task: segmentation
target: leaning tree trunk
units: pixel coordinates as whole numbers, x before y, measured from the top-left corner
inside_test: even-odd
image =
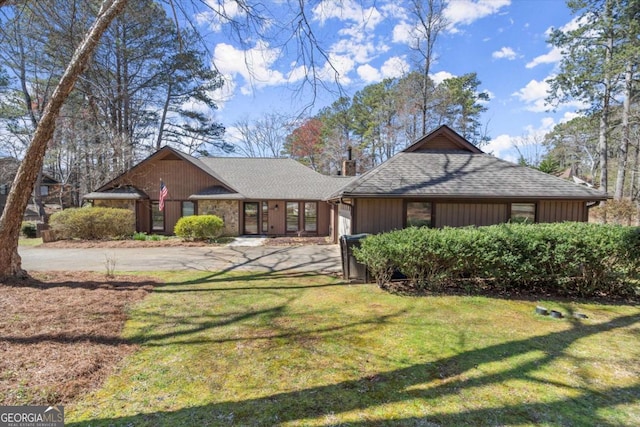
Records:
[[[96,19],[81,43],[77,48],[54,92],[46,106],[24,158],[21,163],[6,202],[5,208],[0,219],[0,280],[5,278],[26,276],[26,272],[22,270],[21,259],[18,253],[18,241],[22,219],[38,174],[41,169],[48,142],[52,137],[55,129],[55,123],[64,102],[72,90],[77,79],[86,67],[90,58],[102,35],[112,21],[123,9],[128,0],[104,0]],[[0,7],[5,2],[0,0]]]

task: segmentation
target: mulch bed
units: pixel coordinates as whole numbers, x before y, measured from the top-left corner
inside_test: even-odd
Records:
[[[129,306],[143,299],[157,283],[148,278],[133,276],[118,276],[110,278],[103,274],[87,272],[50,272],[39,274],[35,273],[28,279],[0,283],[0,366],[0,405],[36,405],[65,404],[77,396],[90,391],[102,383],[124,357],[136,350],[137,345],[122,339],[121,334]]]

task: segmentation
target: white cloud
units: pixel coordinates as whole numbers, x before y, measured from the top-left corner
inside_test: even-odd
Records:
[[[441,83],[445,80],[456,76],[448,72],[444,71],[440,71],[440,72],[435,73],[430,76],[434,83],[437,85]]]
[[[407,10],[398,2],[393,0],[385,4],[379,6],[380,10],[385,17],[392,18],[396,20],[405,20],[407,17]]]
[[[363,8],[359,2],[352,0],[345,0],[338,2],[334,0],[323,0],[313,8],[312,12],[314,20],[318,21],[323,25],[330,19],[336,19],[342,21],[351,21],[359,24],[368,30],[372,31],[383,19],[383,15],[375,7]]]
[[[449,2],[443,12],[444,16],[448,20],[450,31],[457,32],[456,25],[468,25],[479,19],[498,12],[503,8],[511,4],[511,0],[458,0]]]
[[[382,80],[381,73],[375,68],[369,65],[370,64],[366,64],[358,67],[357,72],[360,78],[366,83],[373,83],[378,82]]]
[[[340,84],[348,84],[352,82],[348,75],[355,67],[355,61],[347,55],[340,55],[332,53],[329,56],[329,61],[324,64],[323,68],[319,71],[318,76],[322,81],[332,82],[338,80]]]
[[[235,81],[239,75],[244,79],[245,84],[239,88],[243,94],[250,94],[253,88],[259,88],[278,85],[299,80],[304,77],[304,73],[297,69],[292,70],[288,76],[273,68],[280,55],[280,50],[271,48],[267,43],[260,41],[252,48],[247,50],[241,50],[223,42],[215,46],[213,62],[215,66],[225,77],[225,81]]]
[[[411,43],[414,39],[412,35],[412,27],[408,22],[402,21],[395,25],[392,32],[392,41],[395,43],[400,43],[407,44]]]
[[[245,15],[245,11],[238,7],[238,2],[234,0],[206,0],[205,3],[208,9],[195,15],[196,23],[200,25],[208,25],[209,29],[215,32],[221,31],[223,25],[231,20]]]
[[[354,38],[343,39],[334,44],[331,48],[331,52],[342,55],[348,55],[357,63],[363,64],[371,61],[372,58],[382,51],[388,50],[383,46],[378,48],[370,41],[360,41]]]
[[[397,55],[386,60],[380,69],[383,78],[393,78],[400,77],[409,71],[410,66],[405,57],[404,56],[398,57]]]
[[[492,57],[496,59],[504,59],[513,60],[516,58],[516,54],[512,48],[508,47],[502,47],[499,51],[495,51],[492,53]]]
[[[482,147],[482,150],[485,152],[490,153],[497,157],[510,161],[514,161],[515,157],[507,151],[514,149],[513,141],[513,137],[506,134],[502,134],[490,140],[488,144]]]
[[[411,68],[404,56],[400,57],[395,56],[388,59],[383,63],[379,70],[369,64],[365,64],[357,67],[358,76],[366,83],[374,83],[379,82],[386,78],[395,78],[404,75]]]
[[[530,69],[535,67],[538,65],[542,64],[555,63],[560,62],[563,56],[561,50],[557,47],[553,47],[548,53],[538,56],[528,63],[526,64],[526,68]]]
[[[548,95],[550,85],[545,81],[531,80],[525,87],[514,93],[511,95],[515,96],[526,104],[525,110],[535,112],[545,112],[548,108],[545,100]]]

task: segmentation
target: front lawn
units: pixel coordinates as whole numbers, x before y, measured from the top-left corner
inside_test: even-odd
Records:
[[[640,425],[640,308],[636,306],[606,305],[552,301],[528,301],[459,296],[403,297],[387,294],[372,284],[346,285],[322,275],[229,275],[176,273],[163,275],[168,284],[154,288],[154,292],[133,309],[123,337],[140,345],[140,350],[128,357],[101,388],[65,409],[68,425],[202,426],[207,425],[311,426],[512,425]],[[534,314],[537,303],[566,313],[586,313],[587,319],[566,318],[558,320]]]

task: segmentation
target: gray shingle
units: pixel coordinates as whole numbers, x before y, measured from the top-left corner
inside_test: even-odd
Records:
[[[490,155],[451,150],[441,151],[426,150],[413,152],[403,152],[365,174],[332,195],[332,197],[367,196],[389,197],[393,196],[443,198],[510,198],[602,200],[606,198],[602,192],[581,186],[527,167],[520,166],[494,157]]]
[[[315,200],[322,200],[349,182],[350,178],[322,175],[292,159],[278,158],[241,158],[220,157],[216,158],[201,158],[197,160],[203,164],[207,170],[213,171],[235,190],[247,199]]]

